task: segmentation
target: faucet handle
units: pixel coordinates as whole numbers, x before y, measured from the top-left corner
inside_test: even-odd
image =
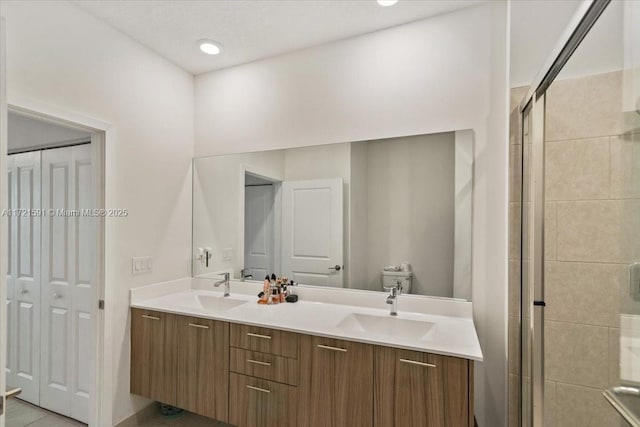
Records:
[[[403,282],[401,280],[397,280],[395,289],[401,293],[403,289]]]

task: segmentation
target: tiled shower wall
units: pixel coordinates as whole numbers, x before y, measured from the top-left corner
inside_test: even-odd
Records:
[[[578,78],[555,81],[547,93],[545,141],[545,344],[545,426],[550,427],[594,427],[627,425],[602,396],[603,389],[619,383],[619,320],[621,293],[628,290],[628,265],[638,253],[624,242],[622,230],[627,219],[640,215],[637,202],[629,199],[625,191],[622,163],[625,159],[620,110],[623,84],[621,71]],[[510,425],[517,425],[518,362],[519,242],[516,237],[519,232],[519,181],[520,162],[519,129],[512,125],[511,164],[511,214],[510,295]],[[514,103],[522,98],[524,89],[513,89]],[[511,115],[512,122],[518,118],[517,111]]]

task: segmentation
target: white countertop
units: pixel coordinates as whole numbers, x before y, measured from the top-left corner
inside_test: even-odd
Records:
[[[301,287],[294,290],[300,297],[299,302],[270,305],[258,305],[256,295],[262,287],[260,283],[231,282],[231,296],[227,298],[243,304],[223,311],[207,309],[199,302],[201,297],[222,298],[222,288],[213,288],[211,280],[189,278],[131,289],[131,307],[211,319],[294,332],[433,353],[479,361],[483,358],[471,313],[471,303],[465,301],[414,296],[400,296],[398,300],[398,316],[390,316],[385,293],[339,289],[326,289]],[[394,322],[398,326],[404,320],[431,323],[431,330],[425,336],[418,339],[393,333],[383,334],[368,330],[355,330],[339,326],[344,319],[354,314],[376,316],[376,320]]]

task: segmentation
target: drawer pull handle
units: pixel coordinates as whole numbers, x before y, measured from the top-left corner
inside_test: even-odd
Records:
[[[247,332],[247,336],[257,338],[267,339],[269,340],[273,337],[266,335],[258,334],[249,332],[248,334]]]
[[[141,317],[146,319],[153,320],[160,320],[160,318],[155,316],[152,316],[144,314],[142,315],[141,316]]]
[[[203,329],[209,329],[209,326],[197,324],[191,323],[187,324],[192,327]]]
[[[433,364],[422,362],[406,359],[399,358],[400,362],[421,366],[432,368],[435,368],[436,366],[437,365]]]
[[[265,393],[270,393],[270,390],[265,389],[249,385],[246,385],[247,388],[253,390]]]
[[[249,363],[261,365],[266,366],[271,366],[271,363],[267,362],[257,361],[258,360],[247,359],[248,364]]]
[[[319,344],[318,343],[317,347],[323,349],[341,352],[347,352],[347,350],[348,349],[335,347]]]

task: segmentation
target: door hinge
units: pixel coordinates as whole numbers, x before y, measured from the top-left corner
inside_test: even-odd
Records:
[[[104,310],[105,303],[104,300],[100,299],[98,303],[98,307],[100,310]]]

